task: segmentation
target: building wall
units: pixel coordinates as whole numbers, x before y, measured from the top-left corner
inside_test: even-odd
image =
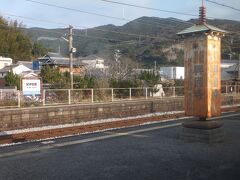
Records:
[[[85,68],[83,67],[74,67],[72,68],[73,74],[78,75],[84,75],[85,73]],[[65,72],[69,72],[69,67],[59,67],[59,71],[63,73]]]
[[[184,67],[161,67],[160,70],[160,74],[165,76],[170,79],[184,79]]]
[[[12,64],[12,59],[11,58],[7,58],[3,57],[0,56],[0,69],[5,68],[3,67],[8,66]]]
[[[99,69],[104,69],[105,68],[104,64],[104,60],[102,59],[94,59],[92,60],[82,60],[82,64],[83,63],[87,64],[87,68],[92,69],[96,69],[94,68]]]
[[[13,73],[17,75],[18,75],[24,72],[31,72],[32,70],[23,65],[19,65],[17,66],[12,68]],[[4,72],[0,73],[0,78],[4,78],[6,76],[8,72]]]

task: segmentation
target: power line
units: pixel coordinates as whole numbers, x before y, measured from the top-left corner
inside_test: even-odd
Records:
[[[147,38],[160,39],[160,37],[156,36],[155,36],[140,34],[129,33],[117,31],[101,29],[102,28],[91,28],[91,30],[93,30],[105,32],[109,32],[119,34],[131,36],[139,37],[139,36]],[[53,24],[57,24],[61,25],[68,26],[68,24],[60,22],[56,22],[47,20],[46,21],[41,19],[39,19],[28,17],[16,15],[7,13],[2,13],[9,16],[16,17],[24,19],[26,19],[34,21],[44,22]],[[76,27],[90,29],[87,27],[83,26],[73,25]]]
[[[140,34],[128,33],[124,32],[109,30],[107,30],[99,28],[89,28],[84,26],[74,25],[74,27],[77,27],[81,29],[83,28],[87,28],[82,30],[86,30],[89,29],[93,30],[105,32],[109,32],[119,34],[131,36],[134,36],[138,38],[141,37],[157,39],[161,38],[157,36],[154,36]],[[5,13],[1,13],[4,14],[7,16],[9,16],[16,17],[33,21],[43,22],[45,23],[56,24],[61,25],[68,26],[69,24],[61,22],[52,21],[48,20],[38,19],[30,17],[22,16],[13,14]],[[228,36],[233,36],[228,34],[240,34],[240,31],[235,31],[237,32],[231,31],[227,31],[230,33],[225,35]],[[168,18],[169,20],[176,21],[184,22],[184,21],[173,18]],[[45,29],[43,30],[42,28],[42,31],[49,31]],[[101,38],[104,39],[108,39],[106,38]],[[48,32],[52,32],[52,29],[51,31]],[[62,32],[57,32],[60,33]],[[109,39],[112,40],[114,39]],[[193,24],[192,22],[191,24]],[[116,41],[118,41],[117,39]]]
[[[43,3],[38,1],[32,0],[26,0],[26,1],[38,4],[44,5],[46,6],[58,8],[72,11],[83,13],[91,15],[103,17],[113,19],[124,21],[133,21],[130,19],[117,17],[115,16],[111,16],[103,14],[101,14],[93,12],[85,11],[81,10],[68,7],[65,7],[54,4],[47,3]],[[188,22],[185,22],[180,20],[179,23],[189,24],[193,24],[192,23]],[[146,21],[138,20],[141,21],[137,23],[150,24],[145,22]],[[159,22],[155,23],[157,22],[153,23],[153,24],[164,25],[166,24],[158,23]],[[174,22],[177,22],[175,19]],[[187,15],[186,12],[185,15]],[[196,16],[198,15],[193,15]]]
[[[219,3],[215,1],[210,0],[206,0],[207,2],[219,5],[220,6],[232,9],[238,11],[240,11],[240,9],[236,8],[232,6],[220,3]]]
[[[121,5],[132,7],[144,9],[156,11],[162,12],[175,14],[182,15],[197,17],[199,16],[195,14],[192,14],[188,13],[173,11],[160,9],[151,7],[143,6],[132,4],[119,2],[110,0],[101,0],[99,1],[104,1],[104,2],[116,4]]]
[[[63,9],[68,10],[69,10],[82,13],[93,15],[99,16],[107,18],[122,20],[126,20],[123,18],[121,18],[113,16],[105,15],[92,12],[85,11],[77,9],[67,7],[63,6],[55,5],[56,4],[45,3],[33,0],[25,0],[33,3],[41,4],[42,5],[54,7]]]

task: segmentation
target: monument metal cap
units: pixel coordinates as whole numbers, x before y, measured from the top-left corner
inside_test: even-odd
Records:
[[[203,24],[198,24],[188,28],[182,31],[177,33],[177,35],[182,35],[195,33],[202,32],[210,33],[211,32],[223,33],[223,34],[228,32],[226,31],[213,26],[206,23]]]

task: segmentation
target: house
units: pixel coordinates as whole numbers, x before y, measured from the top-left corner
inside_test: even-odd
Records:
[[[48,54],[36,60],[40,62],[40,67],[43,66],[48,65],[53,68],[59,68],[60,72],[69,72],[69,70],[70,62],[68,57],[64,57],[62,56],[58,53],[48,53]],[[85,68],[83,63],[79,60],[75,58],[73,58],[73,70],[72,68],[73,74],[78,75],[84,75],[85,73]]]
[[[221,77],[222,83],[225,83],[227,81],[234,81],[239,79],[239,60],[225,60],[225,59],[221,61]]]
[[[101,58],[94,55],[91,55],[89,56],[77,58],[83,63],[86,64],[86,68],[90,70],[91,69],[95,69],[106,70],[108,67],[104,65],[104,62],[105,60]]]
[[[0,78],[4,78],[7,74],[9,72],[12,70],[14,74],[19,75],[24,72],[32,72],[32,70],[24,65],[20,63],[16,63],[18,64],[14,64],[7,66],[6,66],[0,70]]]
[[[21,64],[32,70],[33,70],[33,64],[32,66],[33,62],[31,61],[19,61],[16,63]]]
[[[13,60],[10,58],[0,56],[0,69],[5,68],[3,67],[11,65]]]
[[[169,79],[184,79],[184,67],[160,67],[160,75],[161,75]]]

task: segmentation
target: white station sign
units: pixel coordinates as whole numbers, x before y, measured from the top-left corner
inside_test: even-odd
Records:
[[[23,79],[22,82],[22,89],[23,95],[33,96],[40,95],[41,95],[41,83],[40,79]]]

